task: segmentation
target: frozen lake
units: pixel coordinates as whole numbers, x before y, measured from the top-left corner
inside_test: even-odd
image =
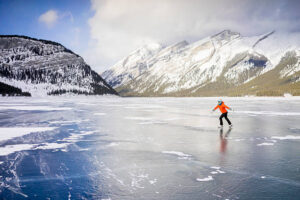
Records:
[[[300,199],[300,98],[224,98],[225,104],[235,109],[228,114],[235,127],[229,130],[226,120],[224,130],[217,129],[219,112],[209,113],[217,105],[216,98],[128,98],[106,97],[68,97],[22,98],[0,98],[0,199],[109,199],[114,200],[141,199],[192,199]]]

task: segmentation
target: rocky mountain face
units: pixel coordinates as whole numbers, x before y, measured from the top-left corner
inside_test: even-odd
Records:
[[[95,95],[110,94],[117,94],[117,92],[99,75],[95,72],[86,64],[82,58],[60,44],[50,41],[34,39],[24,36],[2,35],[0,38],[0,93],[3,95],[31,95],[35,96],[48,95],[52,95],[69,93]]]
[[[249,37],[245,37],[238,33],[226,30],[215,35],[203,39],[191,44],[189,44],[185,41],[169,46],[163,47],[158,44],[154,44],[143,47],[132,53],[127,57],[120,61],[110,69],[102,73],[103,78],[122,95],[127,96],[215,96],[224,95],[229,96],[252,95],[281,95],[284,93],[291,93],[295,95],[300,95],[300,39],[299,35],[294,35],[287,37],[279,33],[272,32],[257,36]]]

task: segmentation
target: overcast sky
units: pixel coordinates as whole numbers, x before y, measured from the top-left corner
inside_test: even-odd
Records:
[[[287,33],[300,32],[300,0],[182,0],[66,0],[0,0],[0,34],[20,34],[33,37],[57,41],[81,55],[97,72],[101,72],[108,68],[137,48],[148,43],[160,43],[166,45],[185,40],[192,42],[221,31],[225,29],[229,29],[240,33],[245,36],[249,36],[261,34],[274,30]]]

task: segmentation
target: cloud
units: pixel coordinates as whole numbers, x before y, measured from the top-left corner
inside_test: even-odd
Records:
[[[48,10],[48,11],[44,13],[40,16],[38,20],[39,20],[39,22],[43,23],[49,28],[53,27],[56,22],[58,19],[58,15],[57,11],[53,10]]]
[[[196,0],[107,0],[100,1],[96,0],[91,0],[92,4],[92,8],[95,13],[89,20],[91,42],[89,51],[86,58],[91,65],[97,67],[102,66],[102,71],[138,47],[146,43],[156,42],[164,44],[168,44],[178,42],[182,40],[194,41],[221,31],[225,29],[230,29],[241,33],[244,35],[253,35],[260,34],[274,30],[291,32],[300,31],[300,1],[270,0]]]
[[[74,22],[74,18],[71,12],[70,11],[60,12],[51,9],[41,15],[38,20],[39,20],[39,22],[43,23],[49,28],[51,28],[56,24],[58,20],[62,20],[68,18],[72,24]]]

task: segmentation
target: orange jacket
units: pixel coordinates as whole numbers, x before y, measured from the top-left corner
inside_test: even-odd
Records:
[[[231,109],[229,107],[224,104],[224,103],[223,101],[221,105],[217,105],[214,109],[215,111],[218,107],[220,109],[221,113],[226,113],[227,112],[226,108],[229,109]]]

